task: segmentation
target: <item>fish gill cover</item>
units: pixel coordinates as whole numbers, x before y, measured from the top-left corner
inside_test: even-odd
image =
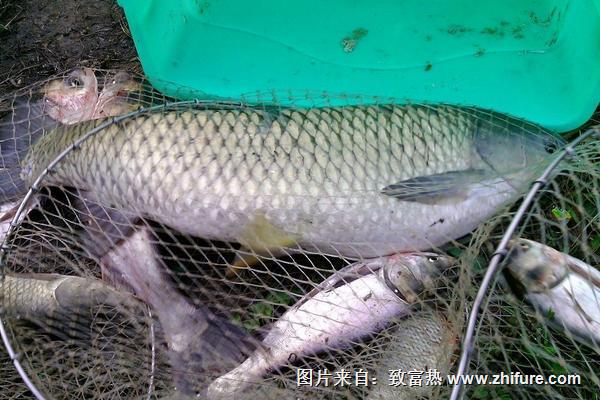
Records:
[[[248,95],[242,102],[177,102],[159,95],[136,75],[83,69],[30,86],[2,99],[0,130],[3,167],[0,183],[6,234],[2,253],[2,318],[8,341],[32,385],[43,395],[54,398],[158,398],[199,395],[205,398],[447,398],[452,388],[444,377],[455,370],[467,314],[493,250],[514,215],[516,204],[565,142],[533,124],[485,110],[426,104],[396,106],[393,99],[348,97],[348,106],[328,106],[329,95],[309,93],[269,93]],[[576,146],[574,154],[557,169],[520,226],[518,235],[576,257],[569,265],[570,286],[547,285],[540,301],[528,284],[509,273],[492,287],[476,337],[470,373],[577,374],[582,378],[578,385],[467,386],[469,398],[592,398],[598,389],[598,285],[585,265],[599,266],[599,146],[596,138]],[[542,279],[550,274],[532,258],[506,259],[533,271],[525,277]],[[315,107],[279,107],[279,96],[310,98]],[[16,371],[4,367],[0,376],[5,387],[18,388]],[[592,321],[582,329],[564,315],[579,315]],[[572,301],[552,304],[552,298],[566,291]]]

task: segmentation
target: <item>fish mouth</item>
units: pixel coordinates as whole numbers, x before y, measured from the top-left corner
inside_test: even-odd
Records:
[[[61,104],[56,100],[48,97],[44,97],[43,102],[44,100],[44,108],[46,109],[57,110],[64,106]]]
[[[525,296],[527,293],[527,289],[517,277],[513,273],[508,267],[504,267],[502,271],[503,271],[503,275],[505,279],[508,286],[512,292],[520,301],[524,300]]]
[[[505,276],[510,276],[511,279],[506,279],[519,291],[533,293],[542,293],[551,290],[561,284],[567,277],[568,273],[563,273],[557,272],[557,269],[552,267],[552,262],[548,261],[549,255],[545,253],[540,262],[531,263],[531,256],[524,255],[535,245],[528,240],[521,238],[509,240],[506,247],[507,251],[505,258],[506,262],[504,266],[503,271]],[[518,257],[529,257],[521,264],[518,263]]]

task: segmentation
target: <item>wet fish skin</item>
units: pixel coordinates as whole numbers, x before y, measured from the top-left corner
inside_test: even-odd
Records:
[[[551,326],[572,336],[580,342],[594,348],[600,352],[600,271],[579,259],[558,251],[542,243],[520,238],[511,241],[508,246],[509,251],[506,271],[513,288],[519,293],[545,317],[551,316],[548,321]]]
[[[436,287],[435,278],[455,264],[454,258],[433,253],[412,253],[395,255],[353,264],[335,273],[302,298],[275,322],[257,350],[238,367],[215,380],[208,388],[207,397],[212,399],[227,398],[243,390],[251,383],[258,382],[266,373],[288,363],[290,355],[294,354],[298,358],[323,351],[348,347],[354,342],[383,329],[394,319],[406,316],[414,312],[414,304]],[[396,292],[390,287],[389,283],[396,288]]]
[[[395,386],[389,385],[388,378],[391,370],[409,371],[413,370],[420,371],[437,370],[443,378],[450,370],[453,354],[457,347],[458,339],[452,332],[451,326],[442,312],[430,310],[424,310],[396,322],[394,329],[390,333],[389,343],[382,349],[381,356],[376,362],[375,374],[378,378],[378,385],[373,385],[367,397],[368,400],[411,400],[417,398],[429,398],[438,386],[434,385],[426,385],[427,379],[423,376],[423,386],[411,386],[405,385]],[[403,382],[408,385],[408,377]]]
[[[148,227],[142,227],[103,256],[100,260],[101,266],[109,277],[118,276],[118,282],[123,284],[145,303],[149,305],[161,324],[169,351],[174,384],[180,394],[193,395],[196,391],[197,378],[225,371],[241,363],[254,348],[254,340],[241,328],[217,316],[204,306],[194,304],[177,290],[167,273],[167,267],[161,263],[155,244],[155,239]]]
[[[119,292],[100,281],[81,277],[52,274],[10,274],[0,279],[0,303],[5,313],[10,315],[22,317],[37,317],[68,312],[86,307],[91,307],[99,305],[110,305],[118,307],[135,304],[135,300],[130,297]]]
[[[243,243],[249,242],[247,229],[257,218],[268,221],[286,244],[292,241],[304,248],[353,258],[369,258],[398,252],[430,249],[468,233],[505,203],[515,199],[545,164],[549,156],[544,145],[557,138],[539,128],[493,114],[447,106],[356,106],[314,109],[283,109],[276,112],[233,106],[229,108],[174,110],[140,115],[105,128],[68,155],[44,183],[72,186],[88,191],[100,202],[161,222],[179,231],[204,238]],[[102,122],[98,121],[50,131],[29,153],[23,167],[23,178],[30,182],[68,145]],[[420,183],[428,176],[426,188]]]

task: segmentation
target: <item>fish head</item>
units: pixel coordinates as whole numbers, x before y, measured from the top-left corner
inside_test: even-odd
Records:
[[[477,128],[473,137],[473,147],[475,151],[474,159],[480,163],[479,167],[507,180],[515,186],[528,183],[542,172],[555,152],[565,144],[561,137],[528,122],[492,113],[488,116],[478,119]]]
[[[73,124],[91,118],[95,109],[98,96],[97,81],[93,70],[89,68],[77,69],[72,71],[63,78],[50,81],[43,87],[44,99],[47,113],[54,119],[64,124]]]
[[[540,243],[522,238],[510,240],[507,246],[508,253],[507,260],[506,271],[512,279],[516,280],[516,283],[522,286],[521,290],[534,293],[538,293],[546,291],[555,286],[562,281],[568,272],[568,259],[566,255],[550,247]]]
[[[110,96],[115,96],[126,97],[128,92],[134,92],[142,90],[141,84],[137,81],[128,73],[124,71],[120,71],[109,75],[105,78],[102,90],[101,95]]]
[[[130,93],[142,93],[142,85],[129,74],[124,71],[119,71],[111,75],[107,76],[104,82],[102,90],[99,95],[97,107],[98,117],[108,117],[120,115],[137,109],[139,106],[128,101]]]
[[[391,256],[386,259],[382,269],[386,283],[394,288],[397,295],[410,304],[414,304],[424,297],[425,292],[431,293],[437,289],[439,285],[438,278],[445,272],[457,264],[457,259],[443,254],[424,252],[416,252],[414,253],[404,253]]]

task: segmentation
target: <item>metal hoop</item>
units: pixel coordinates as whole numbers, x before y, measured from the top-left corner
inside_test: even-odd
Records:
[[[464,339],[462,345],[462,349],[458,368],[456,372],[458,379],[454,385],[451,395],[450,400],[458,400],[462,398],[462,392],[463,382],[461,377],[468,371],[471,353],[473,349],[474,335],[476,329],[479,321],[479,311],[487,294],[490,285],[493,280],[499,271],[500,262],[504,257],[507,251],[506,246],[516,230],[526,212],[529,208],[539,190],[547,183],[547,179],[565,157],[569,155],[573,154],[575,147],[581,142],[591,136],[600,136],[600,126],[596,126],[588,130],[568,144],[556,157],[533,184],[516,213],[489,262],[487,270],[473,304],[468,321]]]
[[[0,248],[0,280],[3,280],[5,276],[5,265],[8,247],[5,245],[8,239],[13,233],[16,227],[19,226],[19,219],[34,194],[38,191],[43,180],[59,162],[67,156],[72,151],[76,149],[87,140],[108,127],[132,117],[158,110],[170,108],[182,105],[198,105],[203,101],[193,100],[191,101],[178,101],[145,108],[143,107],[135,111],[116,117],[110,119],[100,124],[86,133],[71,144],[52,160],[34,181],[25,195],[13,217]],[[44,400],[45,398],[39,390],[33,383],[23,368],[19,359],[18,354],[14,351],[4,326],[4,322],[0,313],[0,336],[8,354],[21,378],[37,400]],[[153,382],[153,373],[151,377],[151,382]]]

